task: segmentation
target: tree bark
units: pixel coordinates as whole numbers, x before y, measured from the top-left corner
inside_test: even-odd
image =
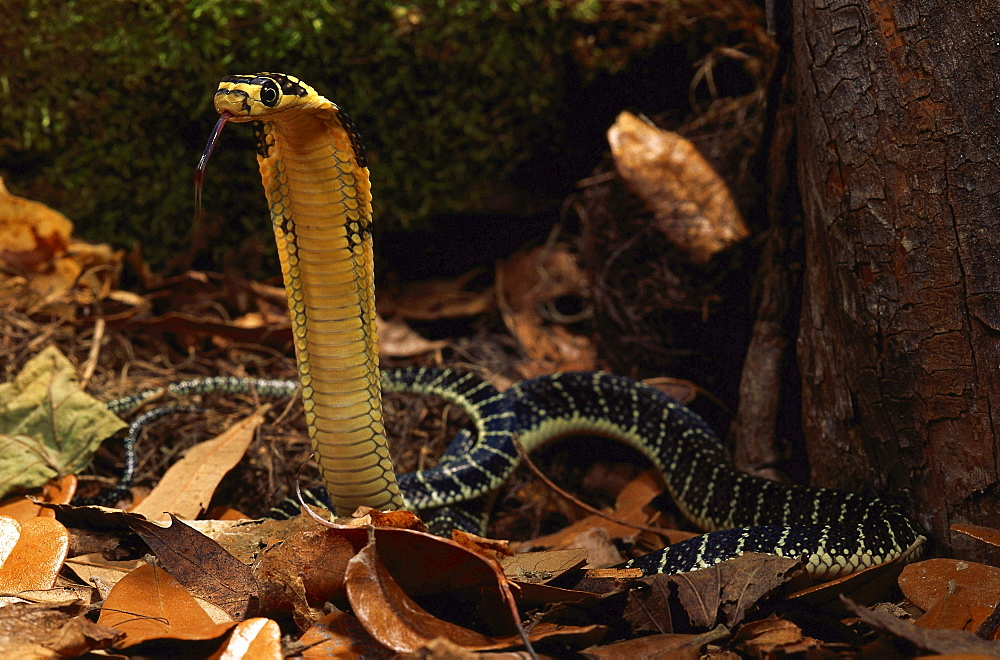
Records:
[[[806,266],[798,355],[803,378],[803,419],[814,483],[907,497],[915,517],[943,550],[976,557],[983,552],[976,543],[948,533],[951,523],[966,522],[1000,527],[1000,485],[998,458],[1000,431],[1000,136],[1000,13],[991,1],[951,2],[944,0],[805,1],[792,3],[795,70],[798,90],[798,174],[804,211]]]

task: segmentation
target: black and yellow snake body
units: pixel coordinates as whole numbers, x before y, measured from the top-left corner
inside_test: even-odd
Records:
[[[192,382],[177,393],[253,386],[265,394],[286,395],[300,385],[306,417],[320,469],[336,513],[346,515],[361,505],[384,509],[437,507],[472,500],[497,488],[519,462],[513,433],[528,452],[553,438],[582,433],[613,437],[641,451],[662,471],[669,491],[683,513],[701,528],[713,532],[628,562],[648,573],[677,572],[706,567],[749,551],[801,558],[816,577],[831,578],[903,556],[922,543],[924,538],[899,505],[886,500],[819,488],[777,483],[743,474],[732,466],[718,437],[698,415],[660,391],[633,380],[605,373],[564,373],[525,381],[502,393],[473,375],[454,371],[414,368],[379,373],[372,272],[371,199],[366,158],[355,128],[342,110],[292,75],[263,73],[222,79],[214,101],[221,116],[203,162],[224,122],[254,122],[260,168],[280,256],[292,323],[300,382],[220,380]],[[433,469],[396,477],[386,446],[381,413],[382,388],[433,394],[457,401],[470,414],[474,427],[475,443]],[[125,410],[142,402],[140,394],[114,403],[113,409]]]

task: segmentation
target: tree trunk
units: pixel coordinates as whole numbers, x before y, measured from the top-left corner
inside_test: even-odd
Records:
[[[942,550],[980,556],[979,545],[948,532],[950,524],[966,522],[1000,527],[1000,487],[998,457],[1000,430],[1000,162],[1000,12],[988,1],[909,0],[856,2],[805,0],[793,3],[793,43],[798,101],[798,174],[804,212],[806,267],[798,355],[803,378],[803,412],[813,483],[906,497],[914,515]]]

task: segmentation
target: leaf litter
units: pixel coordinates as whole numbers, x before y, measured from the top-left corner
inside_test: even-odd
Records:
[[[309,454],[298,419],[277,407],[258,407],[253,397],[215,397],[207,408],[228,410],[188,422],[173,421],[141,458],[148,495],[130,514],[94,507],[70,507],[78,473],[90,490],[106,476],[82,473],[91,462],[119,463],[113,443],[100,444],[125,426],[82,388],[100,392],[105,400],[191,375],[294,376],[292,363],[282,355],[289,337],[281,288],[203,272],[160,280],[132,259],[148,290],[144,296],[116,288],[121,256],[100,245],[85,253],[112,266],[100,277],[78,277],[84,264],[51,266],[70,255],[70,227],[30,204],[45,240],[3,247],[18,263],[20,275],[3,280],[4,385],[0,385],[1,482],[8,493],[34,492],[36,500],[20,500],[17,517],[0,517],[0,590],[7,604],[0,608],[0,647],[7,656],[69,657],[106,649],[203,657],[353,656],[416,653],[456,657],[472,650],[523,648],[521,628],[536,648],[551,655],[696,657],[723,649],[754,656],[808,653],[829,657],[847,647],[875,654],[900,644],[914,652],[997,655],[996,567],[937,558],[908,566],[890,583],[907,597],[904,608],[859,606],[850,580],[800,592],[801,567],[789,560],[748,556],[688,575],[642,578],[624,570],[585,571],[583,561],[604,565],[619,549],[659,547],[670,533],[648,531],[663,521],[648,508],[658,489],[645,480],[626,487],[606,515],[582,514],[568,531],[552,533],[536,543],[561,550],[513,555],[496,541],[434,538],[403,517],[366,515],[330,530],[304,514],[288,521],[193,521],[213,504],[258,515],[290,491],[287,452],[301,465]],[[384,358],[416,357],[421,364],[476,363],[501,385],[554,368],[599,367],[588,333],[567,329],[579,320],[556,309],[561,298],[586,298],[592,284],[576,266],[575,250],[553,241],[503,260],[494,271],[495,284],[477,292],[468,288],[478,273],[412,290],[385,324]],[[724,196],[689,217],[696,223],[715,223],[719,238],[678,230],[677,220],[699,200],[681,196],[674,209],[661,205],[664,190],[643,191],[658,182],[633,159],[620,166],[661,227],[697,263],[744,233]],[[408,324],[492,314],[495,318],[476,340],[428,340]],[[711,171],[668,171],[674,187],[719,189]],[[421,412],[412,428],[444,443],[453,433],[443,425],[425,430],[438,415]],[[993,544],[1000,532],[967,526],[960,530]],[[823,642],[816,619],[851,641]],[[393,452],[411,466],[425,464],[423,451]],[[652,133],[641,140],[673,140],[674,149],[691,150],[675,136]],[[95,319],[85,304],[101,300],[103,315]],[[216,440],[202,441],[211,422],[219,429]],[[622,119],[636,133],[650,128]],[[9,293],[26,285],[32,296]],[[504,326],[513,339],[495,339]],[[45,320],[77,320],[75,327]]]

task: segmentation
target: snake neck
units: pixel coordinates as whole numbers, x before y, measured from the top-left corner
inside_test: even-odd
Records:
[[[349,119],[333,104],[325,99],[314,110],[277,117],[257,125],[258,160],[269,206],[286,289],[306,420],[319,467],[338,516],[348,515],[361,505],[385,510],[404,508],[385,440],[379,379],[371,225],[371,197],[368,170]]]

